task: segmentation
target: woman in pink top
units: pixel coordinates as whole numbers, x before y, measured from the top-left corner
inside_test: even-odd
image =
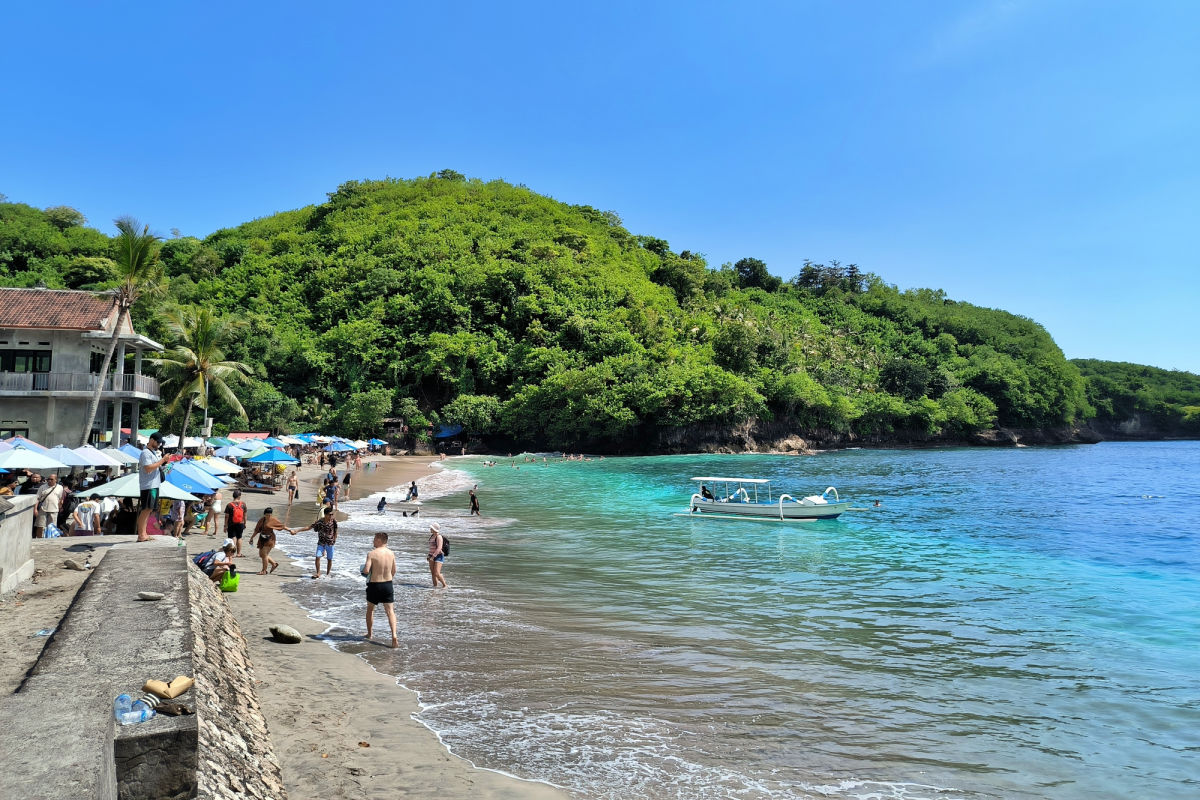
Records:
[[[434,588],[437,589],[440,582],[442,588],[449,588],[442,576],[442,565],[445,559],[444,548],[444,539],[440,533],[440,525],[436,522],[432,522],[430,528],[430,533],[427,559],[429,563]]]

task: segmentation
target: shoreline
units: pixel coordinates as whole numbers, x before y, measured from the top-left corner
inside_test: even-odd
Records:
[[[281,492],[273,495],[244,494],[250,514],[239,567],[244,576],[237,592],[224,595],[240,624],[259,681],[256,688],[290,798],[393,798],[398,794],[410,798],[459,797],[475,800],[564,800],[570,795],[556,787],[476,765],[450,751],[437,732],[415,717],[421,709],[416,692],[402,685],[401,678],[383,674],[355,654],[337,651],[326,636],[330,626],[313,618],[282,589],[287,583],[308,579],[309,567],[296,563],[278,548],[273,554],[280,565],[273,575],[256,576],[257,551],[249,547],[249,534],[264,508],[274,507],[282,520],[287,514],[286,496]],[[378,466],[369,473],[355,472],[352,495],[357,498],[436,472],[429,465],[437,456],[371,458]],[[303,527],[309,520],[296,514],[295,506],[315,508],[316,489],[324,470],[313,464],[299,467],[302,497],[294,506],[288,527]],[[306,641],[296,645],[276,643],[269,635],[270,625],[286,624],[299,631]],[[190,555],[214,548],[221,540],[193,533],[186,544]],[[386,618],[378,610],[375,645],[382,646],[378,625],[386,632]]]

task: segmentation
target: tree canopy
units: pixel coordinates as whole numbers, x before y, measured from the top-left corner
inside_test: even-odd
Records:
[[[960,436],[996,426],[1041,427],[1070,425],[1092,415],[1083,377],[1038,323],[1006,312],[953,301],[936,289],[900,290],[854,265],[804,263],[786,283],[753,256],[714,269],[701,255],[625,229],[617,213],[563,203],[502,181],[482,182],[446,169],[427,178],[346,182],[319,205],[278,213],[200,238],[182,237],[162,242],[161,259],[173,304],[206,306],[243,321],[224,356],[252,366],[243,404],[254,428],[307,427],[315,419],[364,436],[385,416],[462,424],[472,433],[506,436],[531,446],[645,449],[678,429],[766,421],[814,434]],[[114,246],[106,236],[83,226],[62,227],[37,208],[0,203],[0,282],[10,285],[104,285]],[[137,325],[151,336],[166,334],[159,308],[135,306]],[[210,411],[219,424],[234,422],[234,412],[216,399]]]

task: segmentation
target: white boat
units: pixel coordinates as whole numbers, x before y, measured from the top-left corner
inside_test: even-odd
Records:
[[[850,509],[850,501],[841,501],[836,488],[830,486],[820,495],[813,495],[797,499],[788,494],[772,495],[770,481],[765,479],[726,477],[696,477],[691,480],[701,484],[701,491],[691,495],[690,514],[784,520],[804,520],[833,519]],[[711,484],[723,493],[715,494],[707,488]]]

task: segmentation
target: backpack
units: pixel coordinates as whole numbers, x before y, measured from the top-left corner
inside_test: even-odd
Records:
[[[236,501],[229,504],[229,508],[231,509],[231,517],[230,522],[234,524],[244,524],[245,518],[246,507],[244,503],[240,501]]]
[[[211,550],[197,555],[193,559],[194,564],[203,571],[209,566],[215,557],[217,550]]]
[[[447,537],[442,536],[442,542],[441,553],[444,557],[448,557],[450,553],[450,543]]]

